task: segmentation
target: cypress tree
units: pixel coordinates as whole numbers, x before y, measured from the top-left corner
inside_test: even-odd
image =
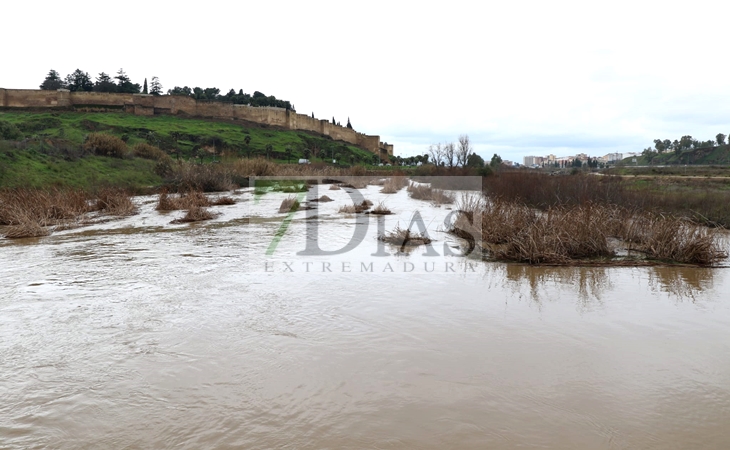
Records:
[[[144,80],[143,91],[142,93],[144,94],[148,94],[148,88],[147,79],[145,78]]]

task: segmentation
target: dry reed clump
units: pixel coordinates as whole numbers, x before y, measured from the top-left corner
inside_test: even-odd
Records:
[[[380,202],[371,212],[370,210],[370,214],[381,215],[389,215],[393,213],[387,208],[383,202]]]
[[[50,231],[35,220],[29,219],[19,220],[17,224],[9,226],[5,229],[4,237],[8,239],[16,239],[37,237],[41,237],[49,235]]]
[[[408,185],[408,179],[403,176],[394,176],[385,180],[383,186],[382,193],[389,193],[387,194],[397,193],[401,189]]]
[[[176,195],[169,194],[165,189],[159,194],[158,203],[155,210],[162,211],[168,211],[183,210],[198,207],[205,207],[220,204],[232,204],[236,202],[229,197],[221,197],[216,200],[216,202],[211,202],[201,191],[190,191]],[[217,202],[224,202],[222,203],[215,203]]]
[[[262,158],[256,158],[254,159],[239,159],[233,162],[232,167],[232,171],[238,176],[246,178],[252,176],[271,176],[276,174],[278,170],[277,164]]]
[[[357,176],[350,176],[348,177],[343,177],[342,182],[342,187],[345,187],[353,189],[365,189],[367,186],[370,180],[363,177]]]
[[[210,220],[216,217],[205,208],[198,206],[192,206],[187,212],[185,216],[179,219],[174,220],[171,222],[177,224],[182,223],[187,223]]]
[[[127,216],[135,214],[137,209],[131,199],[131,196],[123,190],[114,188],[107,188],[100,191],[96,198],[95,209],[106,214],[118,216]]]
[[[127,156],[128,150],[126,143],[118,137],[102,133],[90,133],[85,139],[82,148],[95,154],[101,156],[108,156],[118,158],[123,158]]]
[[[430,201],[437,204],[452,204],[456,199],[451,194],[439,189],[434,189],[429,186],[430,185],[410,183],[407,189],[411,197],[415,199]]]
[[[338,185],[334,184],[332,184],[329,189],[330,190],[339,190],[341,189]]]
[[[297,211],[299,209],[300,203],[295,196],[290,196],[283,200],[279,208],[279,213],[285,213]]]
[[[347,205],[340,207],[339,212],[349,214],[361,213],[367,211],[373,204],[371,201],[366,199],[362,202],[358,204]]]
[[[709,228],[686,219],[658,214],[644,213],[633,221],[627,229],[626,239],[631,241],[631,250],[637,250],[646,254],[648,258],[690,264],[707,266],[714,265],[728,257],[728,253],[724,249],[723,241],[718,230],[714,228]]]
[[[334,201],[334,200],[326,195],[322,195],[320,198],[312,200],[312,201],[319,202],[330,202]]]
[[[213,192],[230,191],[236,186],[233,181],[234,173],[230,165],[218,164],[197,164],[189,162],[177,161],[171,168],[171,173],[168,178],[168,182],[176,191],[194,191]]]
[[[236,204],[236,201],[232,198],[228,196],[221,196],[210,200],[210,205],[213,206],[225,206],[232,205]]]
[[[428,237],[426,233],[414,233],[410,231],[410,229],[403,230],[398,225],[394,230],[378,236],[378,240],[401,247],[401,251],[405,247],[417,246],[430,244],[433,240]]]
[[[150,144],[142,142],[135,144],[132,150],[132,154],[136,157],[158,161],[161,160],[170,160],[169,155],[159,148]]]
[[[66,189],[34,189],[18,188],[7,190],[0,190],[0,225],[18,225],[25,224],[29,221],[35,222],[42,226],[52,225],[76,219],[90,211],[87,193],[80,190]]]

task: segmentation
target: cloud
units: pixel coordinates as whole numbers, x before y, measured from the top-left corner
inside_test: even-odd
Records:
[[[122,66],[135,83],[158,75],[166,89],[178,85],[242,89],[250,93],[256,90],[292,101],[300,113],[345,122],[349,116],[356,129],[395,144],[397,154],[423,153],[432,142],[455,141],[460,133],[468,133],[482,156],[501,151],[505,159],[518,160],[531,153],[570,154],[576,152],[640,151],[657,138],[675,138],[687,133],[705,140],[720,132],[730,133],[730,86],[726,80],[726,32],[721,18],[730,17],[730,4],[697,0],[689,11],[684,4],[627,1],[601,2],[567,1],[471,2],[456,0],[447,3],[376,1],[344,4],[334,1],[233,3],[209,0],[203,15],[172,2],[128,2],[123,6],[82,1],[71,11],[59,11],[52,2],[10,3],[2,8],[5,17],[35,17],[32,33],[24,20],[8,20],[0,30],[0,40],[14,43],[3,48],[5,60],[16,64],[0,72],[0,87],[36,88],[51,67],[65,75],[78,67],[95,75],[102,71],[113,74]],[[124,32],[134,26],[140,26],[145,32]],[[140,10],[155,20],[142,20]],[[717,21],[716,26],[694,26]]]

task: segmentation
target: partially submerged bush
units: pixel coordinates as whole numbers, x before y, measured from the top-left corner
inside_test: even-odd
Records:
[[[628,249],[644,253],[648,259],[700,265],[713,265],[727,257],[718,232],[681,218],[659,215],[649,212],[632,211],[621,207],[592,203],[570,206],[553,206],[542,212],[519,203],[496,199],[488,199],[464,205],[462,201],[457,206],[459,214],[450,231],[459,236],[471,241],[495,259],[536,264],[566,264],[594,259],[607,260],[616,256],[615,249],[609,245],[609,238],[615,238],[624,244]]]
[[[5,238],[11,239],[15,239],[35,237],[41,237],[49,235],[50,233],[48,229],[40,225],[37,221],[27,219],[19,222],[18,224],[7,227],[5,231]]]
[[[394,230],[378,236],[378,240],[401,247],[401,248],[431,244],[433,241],[427,234],[418,232],[414,233],[409,229],[401,229],[398,225]]]
[[[282,202],[279,209],[279,213],[286,213],[296,211],[299,209],[300,204],[296,197],[290,196],[285,199]]]
[[[377,207],[376,207],[370,212],[371,214],[380,215],[389,215],[393,213],[387,208],[383,202],[380,202]]]
[[[58,222],[72,220],[90,211],[87,194],[80,190],[68,189],[33,189],[17,188],[19,189],[0,190],[0,225],[17,225],[31,220],[43,226],[57,224]]]
[[[85,139],[82,147],[86,150],[100,156],[108,156],[118,158],[123,158],[127,156],[128,150],[126,143],[119,138],[108,134],[100,133],[90,133]]]
[[[347,205],[340,207],[339,212],[349,214],[361,213],[367,211],[373,204],[371,201],[367,199],[358,204]]]
[[[167,211],[182,210],[199,207],[205,207],[217,204],[232,204],[236,202],[229,197],[221,197],[215,201],[221,202],[219,203],[212,203],[201,191],[191,191],[176,195],[171,195],[164,189],[159,195],[156,210],[161,211]]]
[[[186,223],[210,220],[216,217],[206,209],[198,206],[194,206],[189,209],[184,217],[179,219],[174,220],[171,222],[177,224],[182,223]]]
[[[95,205],[97,210],[110,215],[121,216],[126,216],[136,214],[136,207],[132,201],[131,196],[123,190],[114,188],[107,188],[99,192]]]
[[[330,202],[334,201],[334,200],[326,195],[323,195],[319,198],[318,198],[310,200],[310,202]]]
[[[222,196],[214,199],[210,200],[210,205],[213,206],[233,205],[237,202],[232,198],[228,196]]]

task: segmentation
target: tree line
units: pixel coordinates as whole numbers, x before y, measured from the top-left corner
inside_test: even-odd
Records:
[[[642,155],[647,156],[651,156],[654,154],[661,154],[671,152],[673,151],[677,155],[686,150],[704,148],[709,148],[726,145],[726,141],[727,135],[718,132],[714,140],[701,141],[693,138],[691,135],[686,135],[672,141],[668,139],[654,139],[654,147],[648,147],[642,151]]]
[[[432,144],[429,148],[425,159],[424,164],[429,162],[437,166],[450,167],[467,167],[482,168],[486,165],[483,158],[474,152],[469,136],[465,134],[458,136],[457,144],[453,142],[442,144],[443,143]],[[489,164],[493,169],[497,169],[502,163],[502,159],[499,155],[494,154]]]
[[[50,90],[67,89],[71,91],[122,93],[138,93],[160,95],[164,94],[162,85],[158,77],[152,76],[149,86],[145,77],[144,84],[134,83],[121,67],[114,78],[104,72],[99,73],[94,81],[88,72],[77,69],[63,78],[56,70],[51,69],[39,87],[43,90]],[[291,102],[279,99],[274,96],[268,96],[256,90],[253,94],[244,93],[242,89],[237,92],[232,88],[223,96],[219,88],[182,87],[177,86],[167,90],[167,95],[179,95],[186,96],[199,100],[217,101],[238,104],[247,104],[253,106],[271,106],[296,111]]]
[[[51,69],[40,86],[40,89],[45,90],[67,89],[73,92],[77,91],[94,92],[123,93],[140,93],[156,95],[162,95],[162,86],[158,77],[153,76],[149,88],[146,77],[143,85],[133,82],[121,67],[114,78],[104,72],[99,73],[93,82],[89,73],[78,69],[62,78],[60,74],[55,70]]]

